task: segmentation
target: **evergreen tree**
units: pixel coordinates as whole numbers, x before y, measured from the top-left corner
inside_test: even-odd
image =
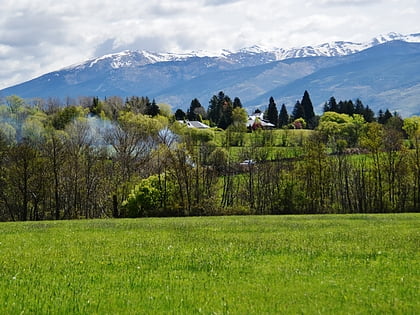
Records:
[[[240,99],[238,98],[240,97],[235,97],[233,103],[233,108],[237,108],[237,107],[241,108],[243,107]]]
[[[324,106],[324,112],[330,111],[334,112],[338,112],[338,106],[335,98],[332,96],[329,100]]]
[[[299,118],[304,118],[304,109],[300,101],[297,101],[293,109],[292,114],[293,120],[295,120]]]
[[[157,116],[160,112],[159,106],[156,103],[154,99],[153,99],[151,104],[150,102],[146,104],[146,110],[145,114],[150,116],[153,117]]]
[[[174,115],[175,116],[175,120],[185,120],[186,118],[186,113],[181,109],[177,109]]]
[[[384,124],[386,124],[393,116],[389,110],[390,109],[386,109],[385,113],[384,114]]]
[[[275,125],[276,128],[278,125],[278,112],[276,104],[273,97],[270,97],[269,102],[267,113],[267,118],[269,122]]]
[[[233,122],[232,114],[233,110],[233,104],[229,96],[225,96],[222,101],[222,105],[221,106],[222,110],[222,114],[218,127],[225,129]]]
[[[203,107],[197,98],[194,98],[191,102],[190,107],[187,111],[187,119],[191,121],[195,121],[198,120],[198,115],[196,109]]]
[[[301,104],[303,108],[303,116],[302,116],[307,123],[308,128],[313,129],[315,126],[315,115],[312,102],[311,103],[310,97],[308,91],[305,90],[301,103]]]
[[[221,110],[219,105],[218,98],[216,95],[213,95],[209,103],[207,114],[208,119],[215,125],[217,125],[220,119],[221,114]]]
[[[345,100],[346,101],[340,101],[338,104],[338,113],[345,114],[350,115],[348,116],[353,116],[355,112],[355,108],[353,103],[350,99],[349,101]]]
[[[389,110],[390,109],[386,109],[385,113],[381,108],[378,112],[378,117],[377,119],[378,123],[382,124],[386,124],[393,116]]]
[[[359,99],[356,100],[356,101],[354,113],[356,114],[363,115],[365,109],[363,104],[361,100]]]
[[[101,102],[100,102],[98,97],[93,97],[91,106],[89,106],[89,112],[93,115],[99,116],[102,111],[102,107],[103,107]]]
[[[209,102],[209,105],[207,115],[209,120],[214,124],[221,128],[226,129],[232,122],[232,115],[233,105],[231,100],[229,96],[225,95],[221,90],[218,95],[214,95]]]
[[[285,104],[282,104],[282,105],[279,116],[278,122],[278,126],[281,127],[282,127],[288,124],[289,120],[289,117]]]
[[[375,120],[375,116],[373,111],[370,109],[368,105],[367,105],[364,109],[362,114],[366,122],[373,122]]]
[[[384,114],[382,109],[381,108],[378,112],[378,117],[377,119],[378,123],[382,124],[386,123],[384,121]]]

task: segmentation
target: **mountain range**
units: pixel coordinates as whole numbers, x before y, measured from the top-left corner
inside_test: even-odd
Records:
[[[192,99],[198,98],[205,108],[211,97],[221,91],[233,98],[238,96],[247,109],[266,108],[271,95],[279,105],[285,103],[290,111],[297,100],[301,99],[305,89],[309,92],[316,112],[321,113],[323,104],[333,95],[337,100],[359,99],[374,110],[387,109],[398,112],[404,117],[415,114],[420,115],[420,34],[403,35],[395,33],[389,33],[375,38],[366,43],[338,42],[288,49],[255,46],[233,51],[225,50],[211,53],[202,51],[181,54],[169,53],[154,53],[146,51],[125,51],[96,58],[52,72],[26,82],[0,90],[0,96],[17,95],[28,99],[33,98],[93,96],[104,97],[115,96],[128,97],[133,95],[153,97],[157,103],[168,103],[174,108],[187,109]]]

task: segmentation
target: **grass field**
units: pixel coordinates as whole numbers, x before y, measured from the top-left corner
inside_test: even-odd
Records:
[[[6,314],[275,314],[319,313],[328,314],[420,314],[420,214],[383,214],[376,215],[262,216],[185,218],[4,223],[0,223],[0,314]]]

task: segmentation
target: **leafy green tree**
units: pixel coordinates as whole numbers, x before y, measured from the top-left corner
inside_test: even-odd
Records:
[[[58,130],[63,130],[69,124],[74,120],[79,117],[81,117],[85,116],[86,112],[81,107],[77,106],[69,106],[63,108],[56,113],[52,116],[52,120],[51,122],[53,127]]]
[[[403,129],[407,134],[409,138],[410,144],[412,148],[411,159],[411,170],[414,175],[413,184],[414,189],[413,190],[413,209],[419,209],[420,205],[420,116],[413,116],[408,118],[404,119]]]
[[[310,213],[318,213],[324,211],[327,207],[328,190],[329,176],[330,175],[329,171],[326,146],[321,135],[317,132],[313,132],[304,145],[305,156],[304,157],[304,162],[302,166],[304,173],[305,189],[308,196],[307,207]]]
[[[376,122],[372,122],[367,124],[364,134],[361,137],[360,142],[361,146],[367,149],[372,154],[374,171],[374,182],[375,186],[374,201],[374,207],[378,211],[384,211],[384,200],[383,198],[384,194],[383,185],[384,187],[383,178],[383,172],[381,162],[381,153],[384,149],[385,131],[383,125]]]
[[[172,116],[172,109],[170,104],[164,103],[160,103],[158,104],[159,110],[159,115],[169,118],[173,117]]]
[[[145,179],[141,180],[131,191],[127,199],[123,202],[123,206],[125,209],[125,211],[129,217],[145,217],[153,215],[157,215],[157,210],[159,205],[160,193],[158,183],[158,179],[156,175],[155,175]]]
[[[3,141],[8,144],[14,143],[16,140],[16,130],[13,126],[13,125],[7,122],[0,122],[0,137],[2,140]]]
[[[241,132],[246,131],[246,125],[248,117],[246,110],[240,107],[237,107],[233,109],[232,114],[232,125],[231,125],[234,129],[235,131],[239,131]]]
[[[298,118],[296,119],[292,122],[292,125],[295,130],[296,129],[305,129],[307,125],[305,120],[302,118]]]
[[[17,114],[23,110],[25,108],[26,104],[24,100],[20,97],[16,95],[12,95],[7,97],[6,98],[6,104],[12,114]]]
[[[341,143],[340,148],[342,148],[342,145],[346,146],[350,145],[351,147],[357,143],[361,128],[364,123],[364,118],[360,115],[354,115],[354,117],[346,114],[342,114],[334,112],[325,112],[321,117],[317,130],[328,140],[329,144],[333,150],[335,152],[339,151],[338,143]]]

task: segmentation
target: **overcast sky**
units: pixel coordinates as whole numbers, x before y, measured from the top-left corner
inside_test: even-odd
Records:
[[[127,49],[161,52],[179,52],[195,50],[206,50],[215,51],[223,49],[233,50],[254,45],[273,46],[283,48],[317,44],[339,40],[362,42],[378,35],[393,32],[408,34],[420,32],[420,0],[214,0],[120,0],[1,0],[0,20],[0,89],[90,58]]]

